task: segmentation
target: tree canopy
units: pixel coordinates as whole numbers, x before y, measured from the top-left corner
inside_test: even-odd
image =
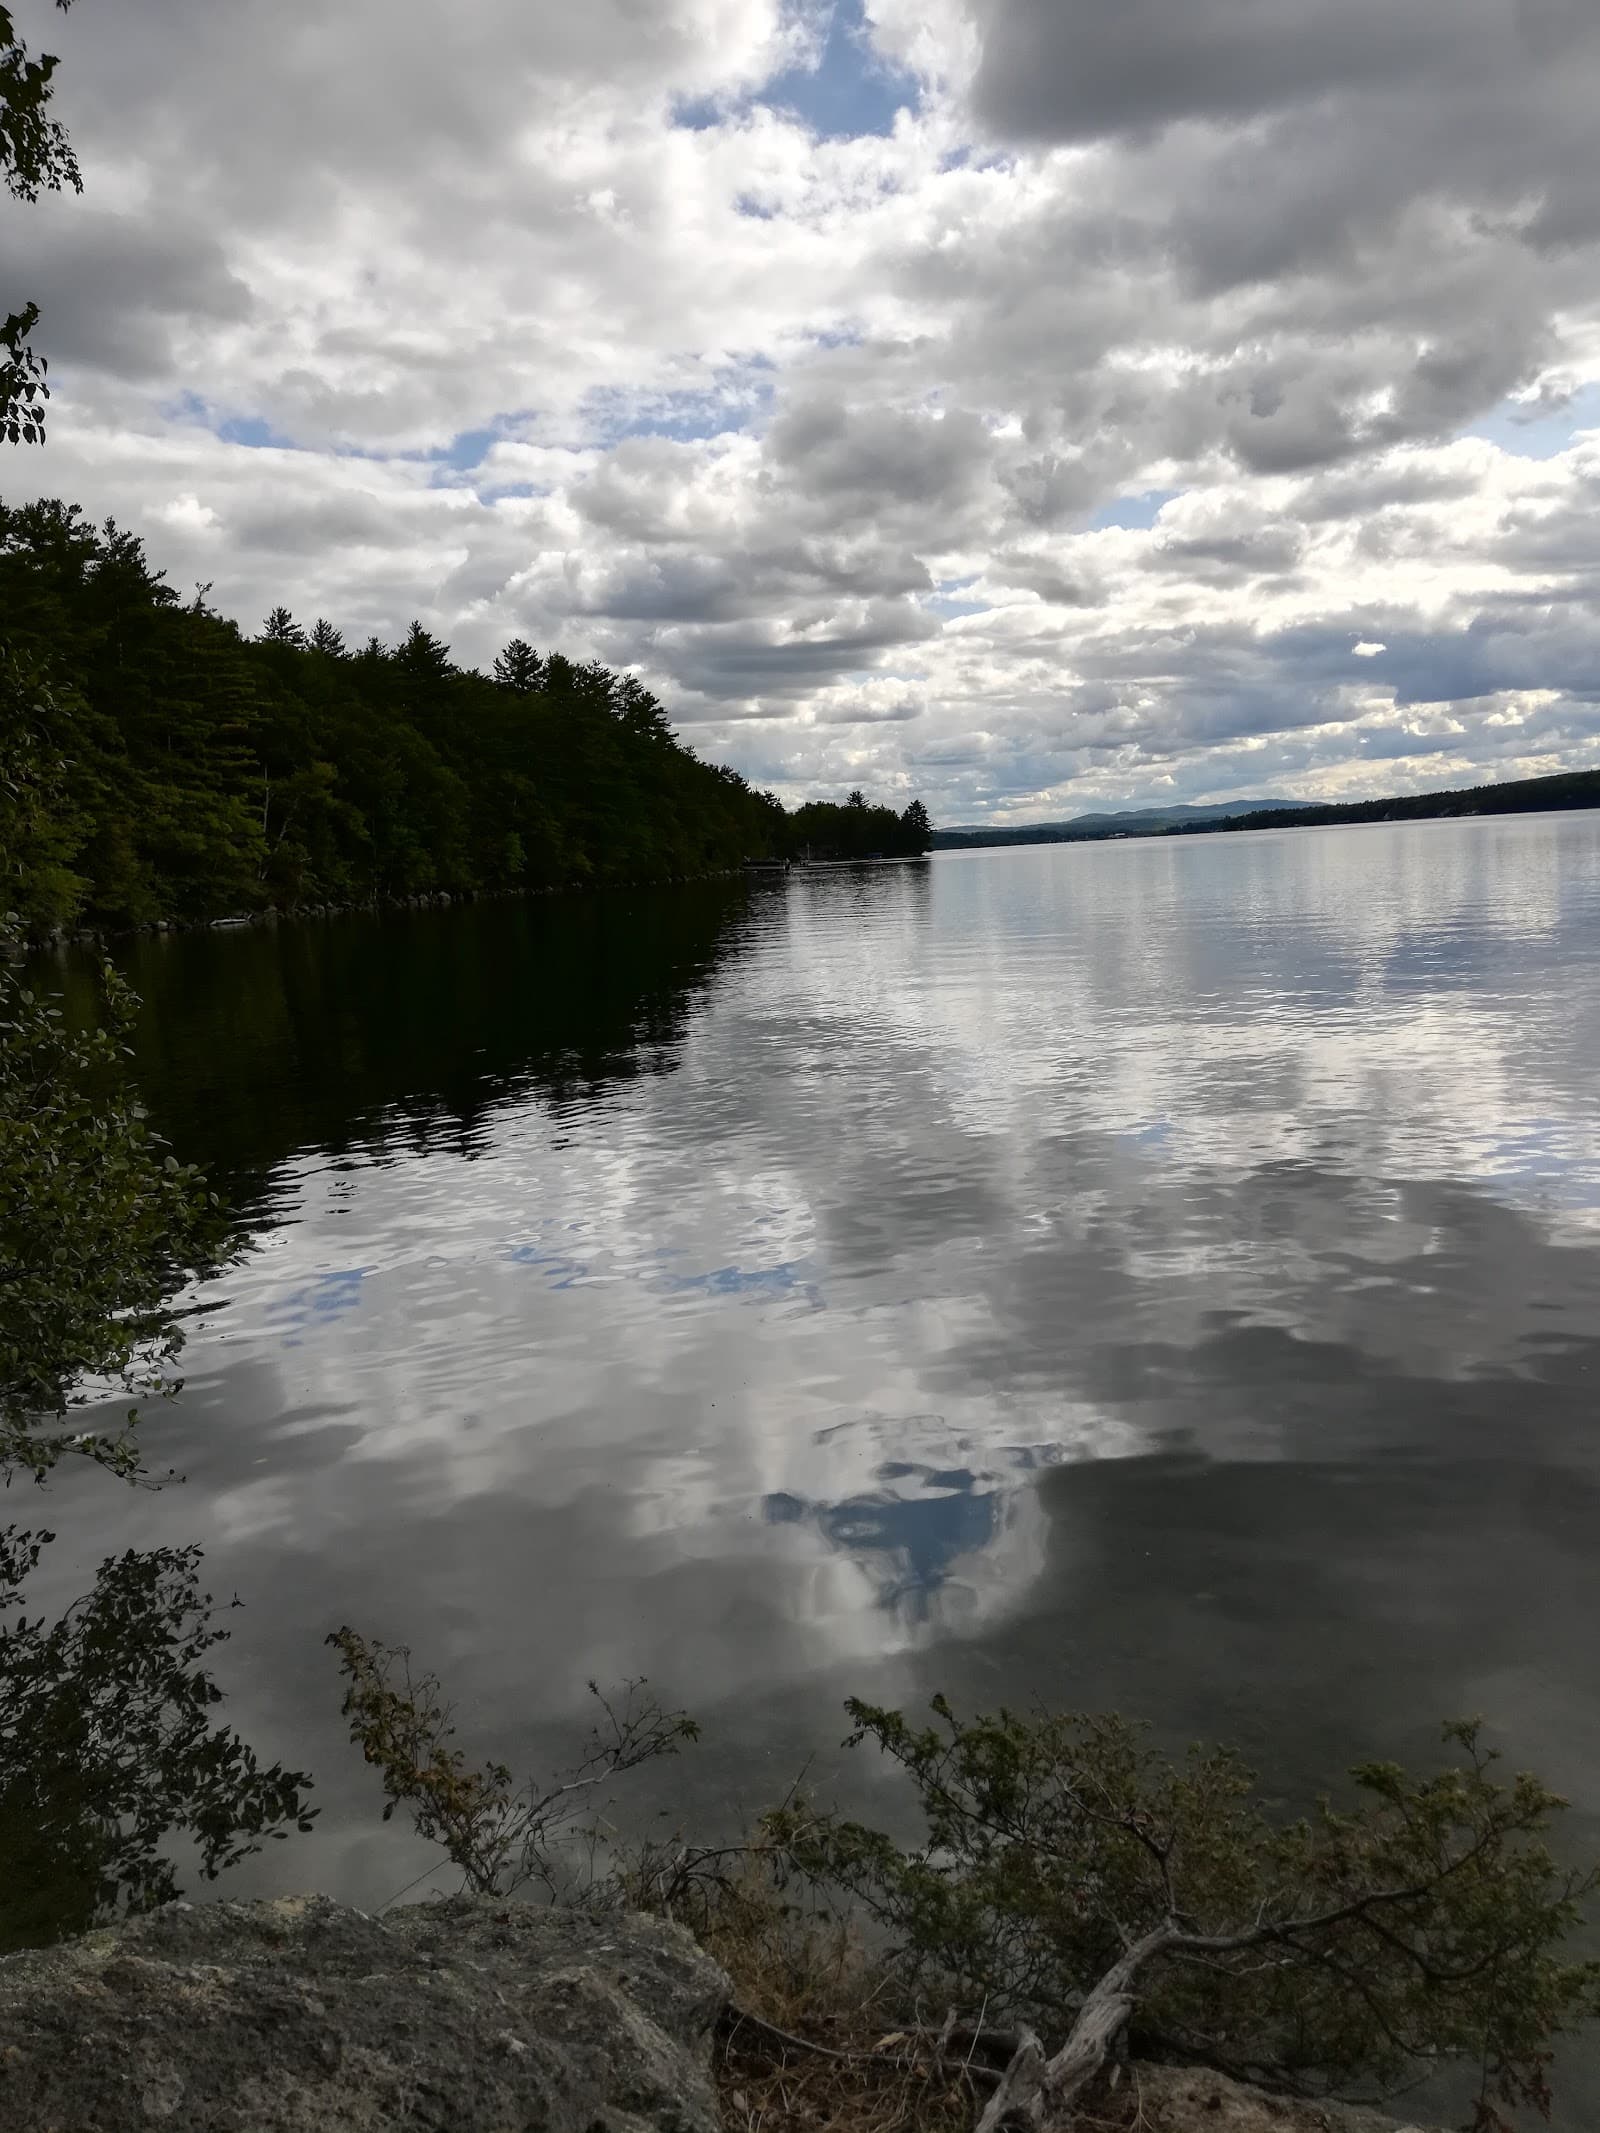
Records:
[[[732,770],[705,762],[676,738],[660,700],[635,676],[512,640],[487,676],[458,665],[447,645],[416,621],[394,648],[373,639],[354,657],[326,617],[308,631],[284,605],[274,606],[254,641],[197,597],[184,603],[130,533],[55,501],[0,509],[0,616],[31,731],[71,773],[35,795],[31,836],[8,850],[12,902],[35,932],[82,919],[109,926],[202,919],[257,910],[690,876],[810,848],[817,857],[859,858],[927,849],[926,811],[816,805],[791,814]]]

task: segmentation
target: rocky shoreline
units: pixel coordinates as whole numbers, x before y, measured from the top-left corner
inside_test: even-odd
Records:
[[[0,1959],[0,2125],[21,2133],[406,2133],[725,2133],[712,2071],[714,2040],[730,2003],[726,1977],[681,1927],[656,1918],[461,1898],[394,1909],[376,1919],[317,1895],[250,1904],[179,1904],[57,1945]],[[1144,2133],[1423,2133],[1372,2111],[1286,2102],[1207,2072],[1132,2065],[1120,2084]]]

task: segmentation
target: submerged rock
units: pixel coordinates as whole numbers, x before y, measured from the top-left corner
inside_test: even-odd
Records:
[[[504,2133],[717,2133],[718,2114],[709,2076],[709,2038],[728,1996],[724,1977],[681,1928],[646,1917],[573,1913],[471,1898],[391,1910],[380,1919],[313,1897],[252,1904],[178,1905],[59,1945],[0,1959],[0,2123],[11,2133],[132,2133],[148,2127],[196,2133]]]

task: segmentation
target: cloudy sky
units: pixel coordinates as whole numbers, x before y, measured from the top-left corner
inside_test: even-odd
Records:
[[[513,635],[640,670],[693,742],[786,797],[922,794],[940,821],[1047,818],[1099,806],[1268,794],[1345,797],[1600,764],[1600,13],[1591,0],[521,0],[274,0],[81,0],[67,19],[24,0],[19,27],[62,57],[58,109],[75,136],[85,194],[4,210],[5,307],[34,296],[56,389],[49,446],[6,457],[6,495],[61,494],[137,528],[181,589],[199,580],[249,629],[276,603],[392,639],[415,614],[476,663]]]

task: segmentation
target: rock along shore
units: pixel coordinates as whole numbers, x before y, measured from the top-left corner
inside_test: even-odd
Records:
[[[0,2126],[14,2133],[414,2133],[722,2133],[711,2071],[713,2034],[729,2003],[728,1980],[683,1929],[659,1919],[460,1898],[391,1910],[379,1919],[310,1895],[251,1904],[179,1904],[48,1948],[0,1958]],[[1371,2111],[1284,2101],[1202,2071],[1135,2065],[1124,2071],[1146,2133],[1422,2133]]]
[[[252,1904],[179,1905],[57,1946],[0,1960],[0,2126],[17,2133],[365,2133],[645,2133],[719,2133],[709,2070],[710,2037],[728,1996],[723,1976],[680,1927],[644,1917],[599,1916],[463,1898],[391,1911],[380,1921],[317,1896]]]

